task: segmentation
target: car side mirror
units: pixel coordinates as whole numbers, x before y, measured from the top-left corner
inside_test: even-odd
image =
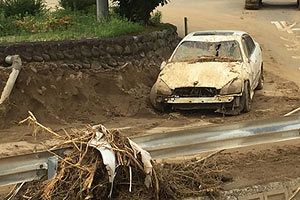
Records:
[[[160,70],[161,70],[167,65],[166,61],[164,61],[161,63]]]

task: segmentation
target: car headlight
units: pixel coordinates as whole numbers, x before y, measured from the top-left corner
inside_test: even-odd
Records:
[[[161,79],[160,79],[156,82],[156,86],[157,94],[160,95],[171,95],[172,93],[172,91],[166,83]]]
[[[160,79],[159,78],[153,86],[150,93],[150,100],[153,105],[157,105],[157,103],[162,103],[164,101],[164,97],[169,96],[172,94],[172,91],[164,81]]]
[[[234,80],[225,85],[222,89],[221,88],[220,94],[224,95],[229,94],[238,94],[242,92],[242,88],[243,84],[242,80],[238,79],[234,79]]]

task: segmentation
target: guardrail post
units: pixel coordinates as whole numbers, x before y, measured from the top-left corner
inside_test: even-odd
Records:
[[[48,179],[52,179],[56,174],[58,163],[58,158],[55,156],[51,157],[49,157],[48,160],[47,164],[48,166]]]

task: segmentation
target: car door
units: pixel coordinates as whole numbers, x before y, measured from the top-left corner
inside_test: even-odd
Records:
[[[251,58],[250,60],[251,54],[250,49],[244,37],[242,39],[242,45],[246,58],[245,63],[244,61],[245,65],[244,71],[245,70],[249,77],[250,85],[252,85],[254,77],[254,66],[252,61],[251,63]]]
[[[261,62],[261,50],[260,48],[249,35],[245,34],[243,37],[243,43],[245,44],[247,51],[247,53],[248,61],[251,72],[250,76],[251,78],[250,85],[251,83],[251,89],[254,90],[258,83],[260,71]]]

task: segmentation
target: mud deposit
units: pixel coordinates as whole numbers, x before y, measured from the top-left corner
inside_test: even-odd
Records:
[[[46,123],[52,124],[74,122],[91,123],[116,116],[123,117],[127,117],[136,115],[142,112],[149,112],[150,109],[147,102],[148,93],[153,82],[158,73],[158,68],[152,67],[143,70],[138,67],[128,66],[124,69],[112,71],[94,70],[85,70],[77,71],[67,68],[63,68],[53,64],[31,64],[26,66],[22,69],[10,99],[1,108],[0,127],[5,128],[12,126],[26,116],[28,111],[32,111],[38,119]],[[0,84],[1,92],[4,85],[11,70],[0,71]]]
[[[225,152],[214,157],[217,161],[216,160],[218,166],[228,172],[234,177],[232,182],[226,185],[225,189],[241,188],[256,185],[263,185],[272,182],[279,182],[285,180],[292,180],[300,177],[300,149],[299,144],[293,146],[289,144],[277,147],[273,147],[270,145],[265,145],[266,149],[261,150],[253,147],[250,151],[245,152]]]
[[[169,113],[159,113],[152,109],[149,100],[149,92],[159,72],[159,66],[139,67],[130,65],[118,70],[91,69],[87,70],[75,70],[65,67],[59,67],[55,64],[49,63],[32,63],[26,65],[21,71],[9,100],[0,107],[0,135],[2,136],[1,143],[24,140],[32,142],[33,138],[29,136],[24,127],[17,126],[19,121],[27,117],[30,110],[41,123],[56,128],[79,126],[85,124],[103,124],[111,128],[125,128],[128,136],[132,135],[150,133],[158,133],[165,130],[175,130],[210,124],[220,124],[277,117],[286,114],[300,105],[299,88],[293,83],[275,75],[266,69],[264,89],[255,93],[251,111],[237,116],[224,116],[213,111],[176,111]],[[10,70],[0,70],[0,91],[5,86]],[[46,137],[40,137],[41,140],[50,139]]]

